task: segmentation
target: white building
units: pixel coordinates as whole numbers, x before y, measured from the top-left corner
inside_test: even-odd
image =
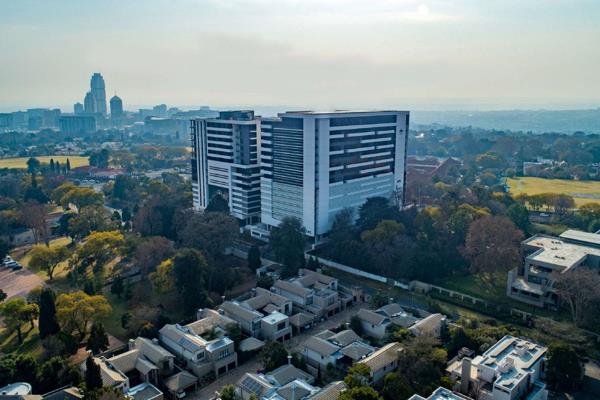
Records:
[[[451,364],[448,368],[451,377],[459,381],[456,388],[465,394],[472,394],[477,398],[483,400],[513,400],[525,398],[529,400],[546,400],[548,395],[545,383],[541,381],[544,370],[547,348],[527,340],[507,335],[481,355],[471,359],[466,357]]]
[[[193,201],[195,210],[204,210],[215,195],[220,194],[228,200],[231,215],[248,223],[258,222],[260,215],[260,169],[258,155],[258,146],[260,126],[259,121],[255,119],[253,111],[228,111],[219,113],[219,117],[214,119],[195,119],[191,121],[192,157],[192,179]]]
[[[262,119],[260,127],[261,137],[261,222],[269,226],[276,226],[287,216],[297,217],[302,223],[308,236],[319,237],[330,229],[334,216],[344,208],[357,208],[370,197],[381,196],[402,205],[405,188],[406,145],[409,126],[409,111],[346,111],[324,112],[303,111],[281,113],[278,118]]]

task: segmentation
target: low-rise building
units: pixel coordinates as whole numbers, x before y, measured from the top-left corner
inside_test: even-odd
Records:
[[[317,368],[326,368],[330,363],[335,367],[344,369],[361,360],[377,350],[364,342],[353,330],[347,329],[337,333],[327,330],[322,331],[310,337],[303,343],[302,354],[308,365]]]
[[[383,339],[387,334],[387,329],[392,323],[390,319],[386,316],[367,309],[360,309],[356,315],[360,322],[363,332],[367,335],[377,339]]]
[[[452,378],[457,381],[456,389],[465,394],[476,394],[478,399],[485,400],[513,400],[526,398],[530,400],[546,400],[548,395],[545,383],[542,381],[547,348],[528,340],[511,336],[505,336],[481,355],[471,359],[467,357],[452,363],[447,370]]]
[[[590,233],[574,230],[567,230],[558,237],[543,235],[536,235],[523,241],[521,246],[524,257],[523,266],[509,271],[507,286],[507,296],[528,304],[540,307],[557,305],[557,296],[554,289],[554,282],[552,275],[556,273],[563,274],[568,273],[580,267],[586,267],[598,270],[600,266],[600,234]]]
[[[320,392],[320,388],[314,386],[314,378],[309,374],[297,368],[290,364],[287,364],[265,374],[246,373],[236,384],[236,390],[239,397],[244,400],[248,400],[253,396],[260,400],[298,400],[307,399],[311,396]]]
[[[471,398],[442,387],[439,387],[429,396],[425,398],[417,394],[412,396],[407,400],[472,400]]]
[[[380,384],[388,373],[395,371],[398,367],[399,354],[402,350],[401,343],[393,342],[384,346],[358,362],[359,363],[368,366],[370,370],[370,384]]]

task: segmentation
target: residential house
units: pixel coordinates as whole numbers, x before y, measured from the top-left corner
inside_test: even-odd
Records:
[[[353,331],[348,329],[337,333],[327,330],[322,331],[313,336],[309,337],[303,344],[302,354],[308,364],[314,368],[326,368],[329,364],[344,369],[363,359],[376,350],[375,348],[363,342],[361,338]]]
[[[402,350],[401,344],[396,342],[392,342],[379,349],[357,363],[359,363],[368,366],[370,370],[370,383],[377,385],[381,383],[387,374],[397,369],[398,365],[399,355]]]
[[[319,388],[314,386],[314,378],[309,374],[297,368],[290,364],[287,364],[265,374],[246,373],[236,384],[236,390],[239,397],[243,400],[249,400],[253,395],[260,400],[301,400],[309,398],[309,396],[320,392]]]
[[[239,324],[242,331],[252,337],[260,337],[261,321],[263,314],[247,307],[242,306],[238,301],[224,301],[219,307],[219,312],[233,320]]]
[[[439,387],[429,396],[425,398],[417,394],[412,396],[407,400],[472,400],[471,398],[442,387]]]
[[[442,337],[446,330],[447,326],[447,319],[445,315],[438,313],[434,313],[422,319],[418,320],[412,325],[407,329],[416,336],[424,335],[433,336],[438,338]]]
[[[177,324],[173,325],[167,324],[159,332],[159,337],[162,344],[180,359],[184,361],[185,367],[192,371],[195,375],[201,378],[211,373],[217,377],[237,367],[237,354],[234,348],[234,342],[226,336],[224,336],[211,340],[205,340],[194,332],[191,328]]]
[[[272,303],[266,304],[263,308],[263,313],[252,308],[252,305],[261,304],[265,304],[263,300],[269,297],[265,295],[259,302],[255,297],[243,302],[233,301],[227,301],[222,303],[219,307],[219,311],[239,324],[243,332],[253,337],[269,340],[280,341],[289,340],[292,336],[292,330],[288,316],[277,310],[291,311],[291,307],[287,301],[282,302],[279,307]]]
[[[481,355],[471,359],[467,357],[452,363],[447,369],[453,379],[457,381],[456,389],[465,394],[476,394],[478,399],[485,400],[514,400],[526,398],[530,400],[546,400],[548,395],[545,383],[542,380],[545,367],[547,348],[528,340],[507,335]]]
[[[387,329],[392,323],[390,319],[386,316],[376,312],[366,309],[360,309],[356,315],[356,317],[360,320],[362,329],[365,334],[374,338],[379,339],[383,339],[387,334]]]
[[[261,336],[266,340],[282,342],[291,338],[292,330],[288,316],[277,311],[273,311],[272,313],[266,316],[261,319]]]
[[[524,257],[523,266],[509,271],[507,286],[507,296],[528,304],[540,307],[556,305],[558,300],[554,287],[553,273],[564,274],[581,267],[586,267],[598,270],[600,266],[600,234],[584,232],[575,230],[567,230],[557,237],[542,235],[536,235],[523,241],[521,246]]]

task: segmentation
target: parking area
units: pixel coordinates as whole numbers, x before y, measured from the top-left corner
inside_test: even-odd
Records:
[[[0,289],[4,291],[9,298],[16,296],[22,296],[24,297],[33,289],[44,284],[44,281],[38,276],[25,268],[17,271],[13,271],[7,268],[0,268]]]

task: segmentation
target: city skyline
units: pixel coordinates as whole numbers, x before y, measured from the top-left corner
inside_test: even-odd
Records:
[[[0,35],[20,40],[18,47],[5,40],[0,48],[11,62],[0,66],[1,110],[57,105],[65,110],[81,99],[81,88],[88,85],[90,74],[99,70],[107,80],[107,92],[112,94],[116,88],[130,110],[136,106],[164,103],[183,106],[209,105],[222,108],[271,106],[285,108],[316,108],[395,107],[419,109],[594,108],[600,103],[600,83],[593,74],[600,69],[600,55],[598,51],[600,4],[590,1],[515,2],[480,3],[466,0],[446,1],[378,0],[373,1],[337,0],[326,2],[281,0],[166,1],[154,0],[142,3],[60,1],[51,3],[27,0],[4,4],[0,22]],[[43,64],[45,74],[34,73]]]

